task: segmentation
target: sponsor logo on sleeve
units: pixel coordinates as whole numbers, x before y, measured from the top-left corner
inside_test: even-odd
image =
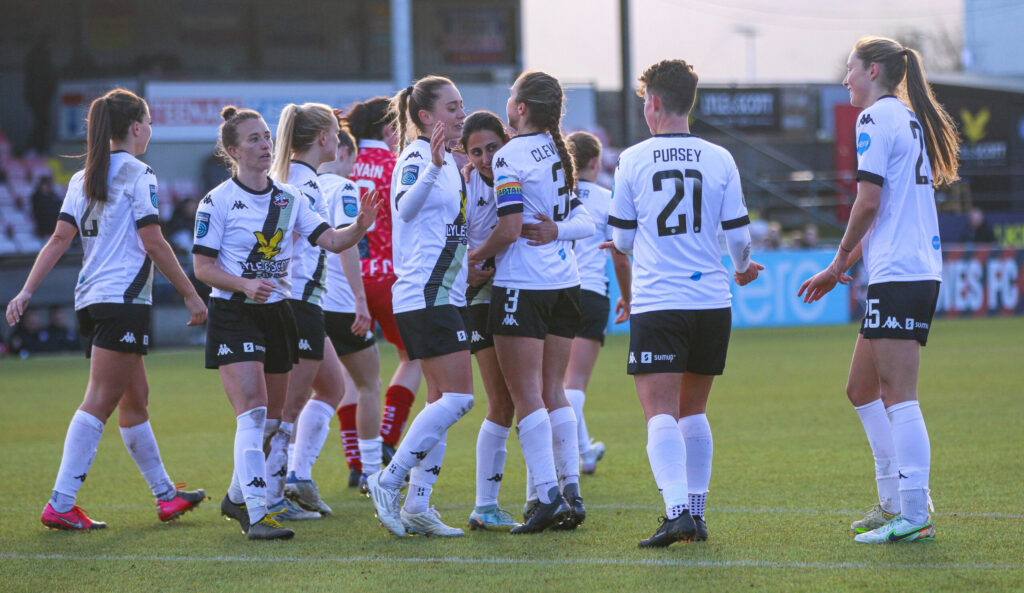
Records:
[[[210,217],[210,213],[206,212],[199,212],[196,216],[196,238],[203,238],[208,234]]]
[[[863,155],[869,148],[871,144],[871,138],[869,134],[863,131],[859,136],[857,142],[857,151],[859,155]]]
[[[157,189],[156,185],[150,185],[150,196],[153,207],[157,209],[158,205]]]

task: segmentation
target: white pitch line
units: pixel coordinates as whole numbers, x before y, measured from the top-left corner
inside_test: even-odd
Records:
[[[178,563],[206,562],[211,563],[285,563],[308,564],[379,564],[398,563],[427,564],[448,563],[474,565],[528,565],[561,566],[585,565],[612,566],[724,567],[789,569],[870,569],[971,570],[1024,570],[1024,564],[934,563],[929,564],[850,562],[833,563],[817,562],[782,562],[740,559],[734,560],[635,559],[605,558],[533,559],[499,557],[464,557],[452,556],[430,557],[399,557],[387,558],[374,556],[328,557],[315,558],[303,557],[231,556],[172,556],[35,554],[0,553],[0,560],[140,561]]]
[[[864,510],[841,510],[765,508],[722,507],[709,507],[710,513],[761,514],[848,515],[853,516],[863,514]],[[988,512],[953,512],[934,512],[932,516],[943,516],[973,518],[992,518],[1016,520],[1024,520],[1024,514],[1019,514]],[[654,511],[663,510],[664,506],[643,505],[587,504],[585,508],[593,510],[645,510]],[[94,505],[90,504],[88,508],[101,509],[128,510],[153,509],[152,505]],[[333,504],[330,506],[335,509],[370,509],[370,501]],[[10,507],[0,507],[0,512],[40,511],[39,506],[12,506]],[[439,509],[450,510],[469,509],[469,505],[447,503],[434,506]]]

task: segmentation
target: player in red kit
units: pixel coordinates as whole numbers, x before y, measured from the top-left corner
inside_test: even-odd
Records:
[[[386,340],[395,345],[400,361],[386,392],[380,432],[383,440],[384,463],[387,464],[398,443],[421,380],[422,374],[419,361],[410,361],[397,328],[392,307],[392,286],[396,279],[392,261],[392,223],[390,210],[381,209],[374,225],[359,244],[362,273],[370,315],[380,327]],[[358,145],[358,155],[350,176],[356,183],[362,194],[375,189],[390,194],[391,179],[397,156],[392,150],[396,143],[396,134],[388,119],[389,98],[378,97],[352,105],[345,118]],[[347,431],[353,435],[356,431],[356,405],[341,406],[338,412],[343,441]],[[361,469],[357,452],[345,450],[350,469],[349,486],[356,486]]]

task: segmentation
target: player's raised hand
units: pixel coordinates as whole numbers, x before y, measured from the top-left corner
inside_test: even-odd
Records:
[[[383,203],[383,197],[379,189],[375,189],[363,194],[360,198],[360,202],[359,211],[356,218],[356,224],[361,230],[365,231],[371,227],[375,221],[379,210]]]
[[[431,155],[432,162],[435,166],[440,167],[444,164],[445,150],[447,143],[444,132],[444,123],[438,122],[435,126],[432,133],[430,141]]]

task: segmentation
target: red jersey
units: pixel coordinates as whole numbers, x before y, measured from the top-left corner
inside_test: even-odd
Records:
[[[361,195],[374,189],[380,190],[386,204],[379,209],[374,225],[366,234],[358,245],[361,262],[361,272],[365,283],[389,280],[394,281],[395,275],[392,259],[392,230],[391,209],[389,205],[392,174],[397,158],[385,142],[378,140],[361,140],[357,157],[349,178],[356,182]]]

